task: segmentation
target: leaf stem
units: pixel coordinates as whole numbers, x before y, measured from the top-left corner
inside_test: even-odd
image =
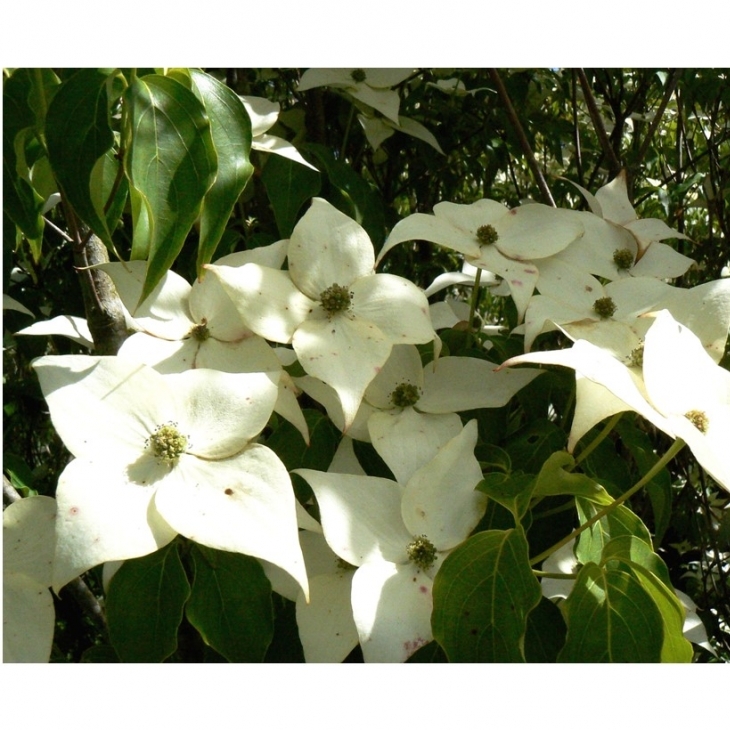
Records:
[[[538,564],[557,550],[570,542],[595,523],[610,513],[636,493],[668,464],[685,445],[685,441],[678,437],[669,449],[639,481],[623,494],[561,540],[549,548],[530,560],[530,565]]]
[[[583,449],[576,458],[571,471],[576,467],[592,453],[609,434],[617,424],[624,412],[619,412],[612,417],[598,435],[593,440],[590,444]]]

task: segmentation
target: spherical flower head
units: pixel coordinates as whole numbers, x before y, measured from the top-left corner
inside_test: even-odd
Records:
[[[322,307],[330,318],[336,314],[349,310],[352,304],[353,293],[343,286],[337,284],[333,284],[322,292],[320,296]]]
[[[479,227],[476,232],[477,239],[481,245],[490,245],[496,243],[499,239],[499,235],[494,226],[487,224]]]
[[[631,269],[634,263],[634,256],[630,249],[626,248],[622,249],[616,249],[613,254],[613,260],[618,269],[625,271]]]
[[[178,461],[180,456],[186,451],[188,444],[188,438],[181,434],[177,428],[177,424],[171,422],[160,426],[149,438],[149,443],[155,456],[170,466],[174,465]]]
[[[596,300],[593,305],[594,312],[602,319],[610,319],[615,314],[617,307],[615,303],[611,297],[603,297]]]
[[[207,319],[203,318],[198,324],[193,325],[190,331],[189,335],[193,338],[199,342],[203,342],[207,340],[210,336],[210,332],[207,323]]]
[[[709,426],[709,420],[707,416],[703,411],[697,410],[691,410],[684,414],[687,419],[703,434],[707,433]]]
[[[420,398],[420,391],[418,387],[410,383],[404,382],[398,385],[392,392],[390,396],[391,401],[395,407],[399,407],[403,408],[415,405]]]
[[[437,550],[431,541],[424,535],[420,535],[406,546],[406,551],[410,561],[423,570],[430,568],[437,559]]]
[[[629,365],[633,367],[643,368],[644,343],[643,342],[633,349],[629,355]]]

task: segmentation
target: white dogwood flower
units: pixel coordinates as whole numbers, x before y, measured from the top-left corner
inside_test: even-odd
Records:
[[[341,559],[357,568],[352,579],[351,605],[363,654],[366,662],[402,662],[432,639],[431,624],[433,578],[447,554],[466,539],[482,517],[486,507],[486,496],[474,489],[482,478],[481,468],[473,453],[477,438],[477,421],[471,421],[404,485],[384,478],[328,473],[305,469],[296,470],[312,487],[319,506],[325,538],[330,547]]]
[[[374,273],[374,253],[371,241],[363,228],[323,199],[314,198],[310,209],[295,226],[288,248],[288,272],[248,263],[242,267],[210,266],[210,273],[218,277],[248,327],[254,332],[271,341],[292,345],[304,370],[334,388],[342,404],[346,429],[352,423],[367,387],[383,366],[395,344],[413,344],[431,342],[436,336],[431,324],[427,299],[418,287],[406,279],[394,275]]]
[[[75,458],[62,472],[57,489],[57,540],[53,584],[55,590],[97,564],[147,555],[170,542],[179,533],[207,547],[260,557],[284,568],[307,592],[307,580],[299,544],[295,500],[289,475],[278,457],[269,448],[252,442],[270,418],[277,394],[276,373],[231,374],[202,368],[165,376],[148,367],[119,357],[47,356],[33,363],[57,431]]]

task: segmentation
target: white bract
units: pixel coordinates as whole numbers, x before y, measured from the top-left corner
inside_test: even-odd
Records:
[[[362,227],[322,199],[314,198],[311,207],[294,228],[288,250],[288,272],[251,263],[239,268],[211,266],[209,271],[219,278],[249,328],[266,339],[285,344],[291,343],[304,370],[334,388],[341,402],[347,428],[353,422],[365,390],[386,362],[394,344],[425,343],[434,340],[435,334],[429,318],[428,303],[422,291],[411,282],[398,276],[373,273],[374,255],[371,241]]]
[[[688,328],[677,322],[669,311],[661,310],[646,334],[643,348],[634,355],[633,362],[624,362],[605,349],[579,339],[570,349],[526,354],[507,360],[503,366],[525,363],[560,364],[576,370],[576,409],[569,441],[569,451],[589,429],[608,416],[627,410],[634,410],[673,438],[680,437],[686,442],[699,462],[718,483],[730,491],[730,465],[726,453],[730,437],[730,373],[715,363],[695,334]]]
[[[48,589],[52,582],[55,535],[56,501],[46,496],[33,496],[10,504],[3,513],[3,662],[48,662],[51,653],[55,624],[55,610],[52,596]]]
[[[129,312],[133,312],[133,321],[140,330],[126,339],[119,351],[119,355],[153,367],[163,374],[183,372],[193,368],[207,368],[230,372],[265,372],[282,371],[279,380],[279,393],[274,410],[295,425],[308,442],[308,431],[290,379],[282,370],[278,358],[266,342],[246,327],[230,299],[214,276],[207,276],[191,285],[175,272],[168,271],[147,299],[137,307],[147,270],[146,261],[132,261],[124,263],[110,263],[99,266],[112,278],[123,303]],[[269,246],[228,255],[218,261],[222,265],[237,267],[253,261],[274,267],[280,267],[286,255],[286,241],[280,241]]]
[[[494,273],[504,278],[517,308],[520,321],[539,278],[539,261],[558,253],[583,234],[583,226],[571,211],[558,210],[541,204],[528,204],[511,210],[494,200],[482,199],[468,206],[443,201],[434,206],[434,215],[415,213],[396,224],[379,254],[378,263],[393,246],[405,241],[422,240],[434,242],[463,254],[471,265]]]
[[[48,356],[34,362],[54,426],[74,458],[62,473],[58,485],[57,543],[53,581],[55,591],[90,568],[101,563],[146,555],[169,543],[178,533],[209,547],[261,557],[285,569],[307,592],[307,580],[299,544],[295,501],[289,475],[278,457],[267,447],[251,442],[267,423],[277,397],[276,373],[232,374],[202,369],[167,376],[119,357]]]
[[[239,96],[251,120],[252,130],[252,149],[262,152],[270,152],[295,161],[317,171],[318,169],[306,161],[292,144],[281,138],[267,133],[268,131],[277,121],[280,110],[280,104],[260,97],[246,96]]]
[[[298,86],[298,91],[303,91],[322,86],[341,89],[354,98],[379,112],[397,124],[400,100],[398,93],[390,89],[405,80],[413,73],[413,69],[391,69],[381,68],[359,69],[312,69],[305,71]]]
[[[599,189],[595,196],[585,189],[574,183],[586,199],[593,213],[614,226],[630,233],[636,243],[637,248],[635,259],[640,260],[655,243],[670,238],[689,239],[686,235],[668,226],[660,219],[639,219],[628,197],[626,171],[622,170],[613,181]],[[665,252],[661,256],[667,264],[686,268],[679,273],[684,273],[694,261],[674,252],[677,256]],[[683,261],[679,264],[680,256]]]
[[[433,578],[447,554],[466,539],[484,514],[487,497],[474,489],[482,478],[481,468],[473,453],[477,438],[477,421],[471,421],[403,486],[388,479],[321,472],[305,469],[296,470],[312,487],[319,506],[325,538],[334,552],[346,562],[357,567],[352,582],[352,610],[365,662],[402,662],[432,639],[431,624]]]

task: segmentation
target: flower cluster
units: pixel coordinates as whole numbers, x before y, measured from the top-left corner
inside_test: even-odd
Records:
[[[322,198],[315,198],[286,242],[219,259],[192,285],[170,271],[140,305],[146,262],[106,264],[135,331],[116,356],[45,356],[33,363],[55,427],[74,458],[60,476],[56,501],[52,576],[28,574],[35,585],[57,589],[96,565],[148,555],[181,535],[200,545],[259,558],[276,590],[296,602],[300,639],[308,661],[341,661],[359,644],[366,661],[404,661],[433,639],[434,585],[442,565],[484,519],[489,497],[479,488],[494,454],[480,448],[480,424],[465,411],[503,408],[544,371],[510,367],[527,363],[562,365],[576,370],[576,402],[568,451],[598,422],[621,411],[635,411],[672,437],[682,438],[716,482],[730,491],[730,473],[724,453],[730,436],[730,374],[718,365],[730,322],[730,280],[684,290],[666,283],[693,263],[660,241],[682,235],[658,221],[636,219],[622,176],[588,199],[592,211],[586,214],[528,203],[512,210],[490,199],[467,205],[439,202],[432,215],[414,214],[396,224],[377,259],[366,230]],[[488,273],[492,292],[513,298],[527,352],[494,363],[483,346],[464,356],[439,355],[441,344],[425,292],[406,278],[376,271],[376,265],[395,245],[417,240],[431,241],[461,254],[466,264]],[[344,435],[329,471],[301,467],[291,471],[310,488],[311,498],[297,500],[289,471],[265,437],[274,412],[294,426],[308,443],[311,434],[298,397],[304,392]],[[341,89],[398,124],[391,88],[406,76],[353,71],[304,76],[300,89],[324,84]],[[574,342],[569,349],[530,352],[538,337],[557,329]],[[367,473],[355,455],[353,441],[370,447],[390,473]],[[5,556],[19,597],[23,571]],[[487,340],[466,323],[478,346]],[[491,494],[500,504],[513,505],[509,496]],[[474,283],[473,275],[461,274],[455,281]]]

